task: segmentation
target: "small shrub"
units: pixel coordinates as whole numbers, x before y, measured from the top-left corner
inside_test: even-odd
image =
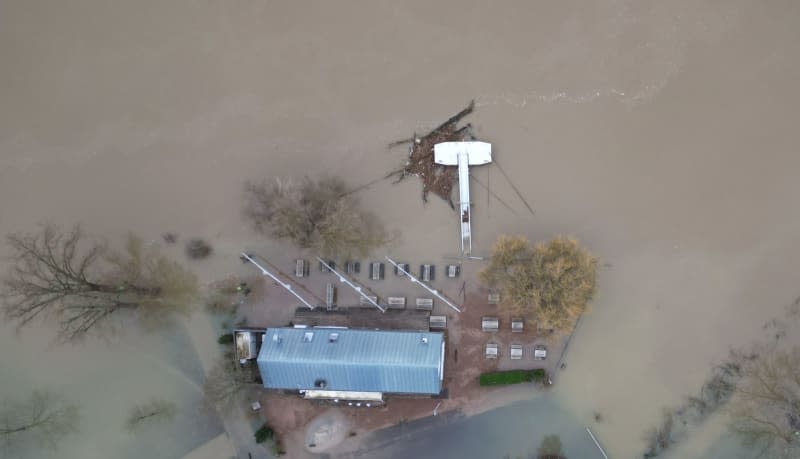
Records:
[[[269,425],[265,424],[255,432],[255,439],[258,444],[263,443],[266,441],[274,438],[275,434],[274,430],[273,430]]]
[[[228,344],[232,344],[234,341],[234,335],[231,333],[226,333],[221,335],[218,339],[218,343],[224,345]]]
[[[205,241],[201,239],[192,239],[187,243],[186,248],[186,252],[188,257],[192,259],[202,259],[208,257],[212,251],[212,247]]]
[[[178,239],[178,235],[175,233],[169,232],[167,232],[161,235],[164,241],[168,244],[172,244],[176,243]]]

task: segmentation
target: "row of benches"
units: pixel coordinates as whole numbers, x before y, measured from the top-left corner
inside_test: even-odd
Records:
[[[371,280],[383,280],[385,277],[385,264],[381,262],[370,262],[368,275]],[[435,265],[429,264],[421,264],[419,272],[419,278],[426,283],[435,280]],[[296,259],[295,276],[300,278],[309,276],[310,266],[307,260],[301,259]],[[357,261],[349,261],[345,263],[345,273],[349,275],[359,274],[361,270],[361,264]],[[460,266],[454,264],[446,265],[446,275],[450,278],[454,278],[460,276]],[[404,273],[411,273],[410,267],[408,263],[399,263],[394,268],[394,274],[397,276],[404,276]],[[328,266],[336,270],[335,261],[329,260],[328,261],[319,263],[320,272],[326,273],[331,271]]]
[[[394,296],[386,297],[386,302],[385,304],[388,309],[405,309],[407,302],[406,297]],[[431,311],[433,308],[433,299],[429,298],[416,298],[415,304],[417,310],[426,310]],[[361,297],[359,301],[361,306],[369,306],[371,303],[365,298]],[[369,296],[373,301],[378,302],[378,296]]]
[[[499,352],[499,345],[494,343],[487,343],[485,350],[485,357],[488,359],[494,359],[498,358]],[[523,345],[517,344],[512,344],[510,347],[510,359],[515,360],[523,359]],[[543,345],[535,345],[533,348],[533,356],[535,360],[545,360],[547,356],[547,348]]]
[[[481,327],[483,332],[494,332],[499,330],[499,319],[496,317],[482,317]],[[511,318],[511,332],[523,332],[524,324],[524,320],[521,318]]]
[[[326,305],[329,309],[337,307],[337,287],[332,283],[328,283],[326,287]],[[407,301],[406,297],[396,296],[391,296],[386,298],[385,306],[389,309],[405,309]],[[417,310],[433,311],[433,299],[429,298],[416,298],[415,304]],[[369,306],[373,304],[372,302],[378,303],[378,296],[367,295],[367,297],[359,297],[359,306]],[[371,299],[371,303],[367,298]]]

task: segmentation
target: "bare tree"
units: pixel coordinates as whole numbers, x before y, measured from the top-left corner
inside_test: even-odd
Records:
[[[734,391],[734,396],[731,402],[732,430],[746,445],[763,452],[764,457],[790,458],[800,456],[800,347],[785,349],[773,347],[760,349],[758,357],[744,361],[741,367],[741,378]]]
[[[388,242],[390,237],[374,215],[360,209],[358,200],[341,179],[333,177],[326,177],[316,180],[306,179],[300,183],[279,181],[258,183],[248,182],[245,186],[246,203],[244,214],[258,232],[277,239],[288,239],[301,248],[310,248],[327,257],[366,256],[372,250]]]
[[[65,436],[78,430],[79,411],[77,407],[52,392],[41,390],[35,390],[27,399],[20,401],[4,400],[0,412],[0,436],[2,440],[4,449],[8,451],[17,451],[22,448],[33,446],[41,446],[54,447],[59,440]]]
[[[165,423],[173,420],[177,411],[177,407],[175,403],[159,398],[150,398],[144,402],[134,405],[131,409],[125,421],[125,428],[129,431],[135,431],[148,426],[161,423]]]
[[[218,361],[211,369],[207,375],[203,388],[206,405],[216,407],[222,410],[230,410],[235,404],[240,403],[258,387],[256,383],[255,368],[251,365],[242,365],[227,356]]]
[[[146,249],[139,238],[129,235],[125,249],[121,251],[110,251],[106,245],[87,237],[78,226],[67,232],[63,232],[53,225],[45,225],[39,233],[9,235],[8,242],[13,251],[13,266],[3,281],[3,300],[6,319],[16,323],[18,327],[23,327],[40,318],[55,317],[59,323],[59,339],[74,340],[82,338],[102,324],[111,325],[110,318],[128,314],[135,316],[146,326],[160,324],[173,313],[188,313],[192,298],[197,289],[196,277],[176,263],[165,258],[152,249]]]
[[[502,305],[512,313],[533,314],[544,328],[563,329],[569,326],[585,309],[594,292],[597,260],[574,239],[559,236],[546,243],[539,243],[532,247],[527,239],[521,237],[501,236],[496,243],[488,266],[480,274],[481,280],[491,287],[499,289],[502,294]]]

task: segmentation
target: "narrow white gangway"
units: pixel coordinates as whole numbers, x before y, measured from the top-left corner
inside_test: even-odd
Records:
[[[281,286],[287,290],[307,307],[312,310],[316,307],[310,303],[303,298],[296,292],[293,289],[291,284],[284,282],[279,278],[267,270],[262,266],[255,261],[251,256],[244,252],[240,253],[243,258],[249,261],[261,270],[262,274],[263,274],[271,278]]]
[[[340,282],[344,283],[352,288],[363,298],[376,307],[382,312],[385,312],[385,309],[378,304],[378,303],[363,292],[363,288],[359,285],[352,282],[348,279],[342,274],[337,271],[320,257],[317,257],[320,263],[322,263],[326,268],[339,277]]]
[[[463,142],[445,142],[434,145],[434,162],[443,165],[458,165],[460,200],[461,244],[462,254],[467,255],[471,254],[471,219],[469,185],[469,165],[480,165],[492,162],[490,143],[474,141],[467,141]]]

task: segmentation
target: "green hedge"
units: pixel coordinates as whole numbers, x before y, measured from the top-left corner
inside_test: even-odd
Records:
[[[546,379],[546,373],[544,369],[536,369],[534,370],[517,370],[498,372],[493,372],[481,374],[479,381],[481,386],[489,386],[500,385],[517,384],[525,382],[544,382]]]
[[[218,338],[218,343],[221,344],[230,344],[234,342],[234,335],[231,333],[227,333],[222,335]]]

